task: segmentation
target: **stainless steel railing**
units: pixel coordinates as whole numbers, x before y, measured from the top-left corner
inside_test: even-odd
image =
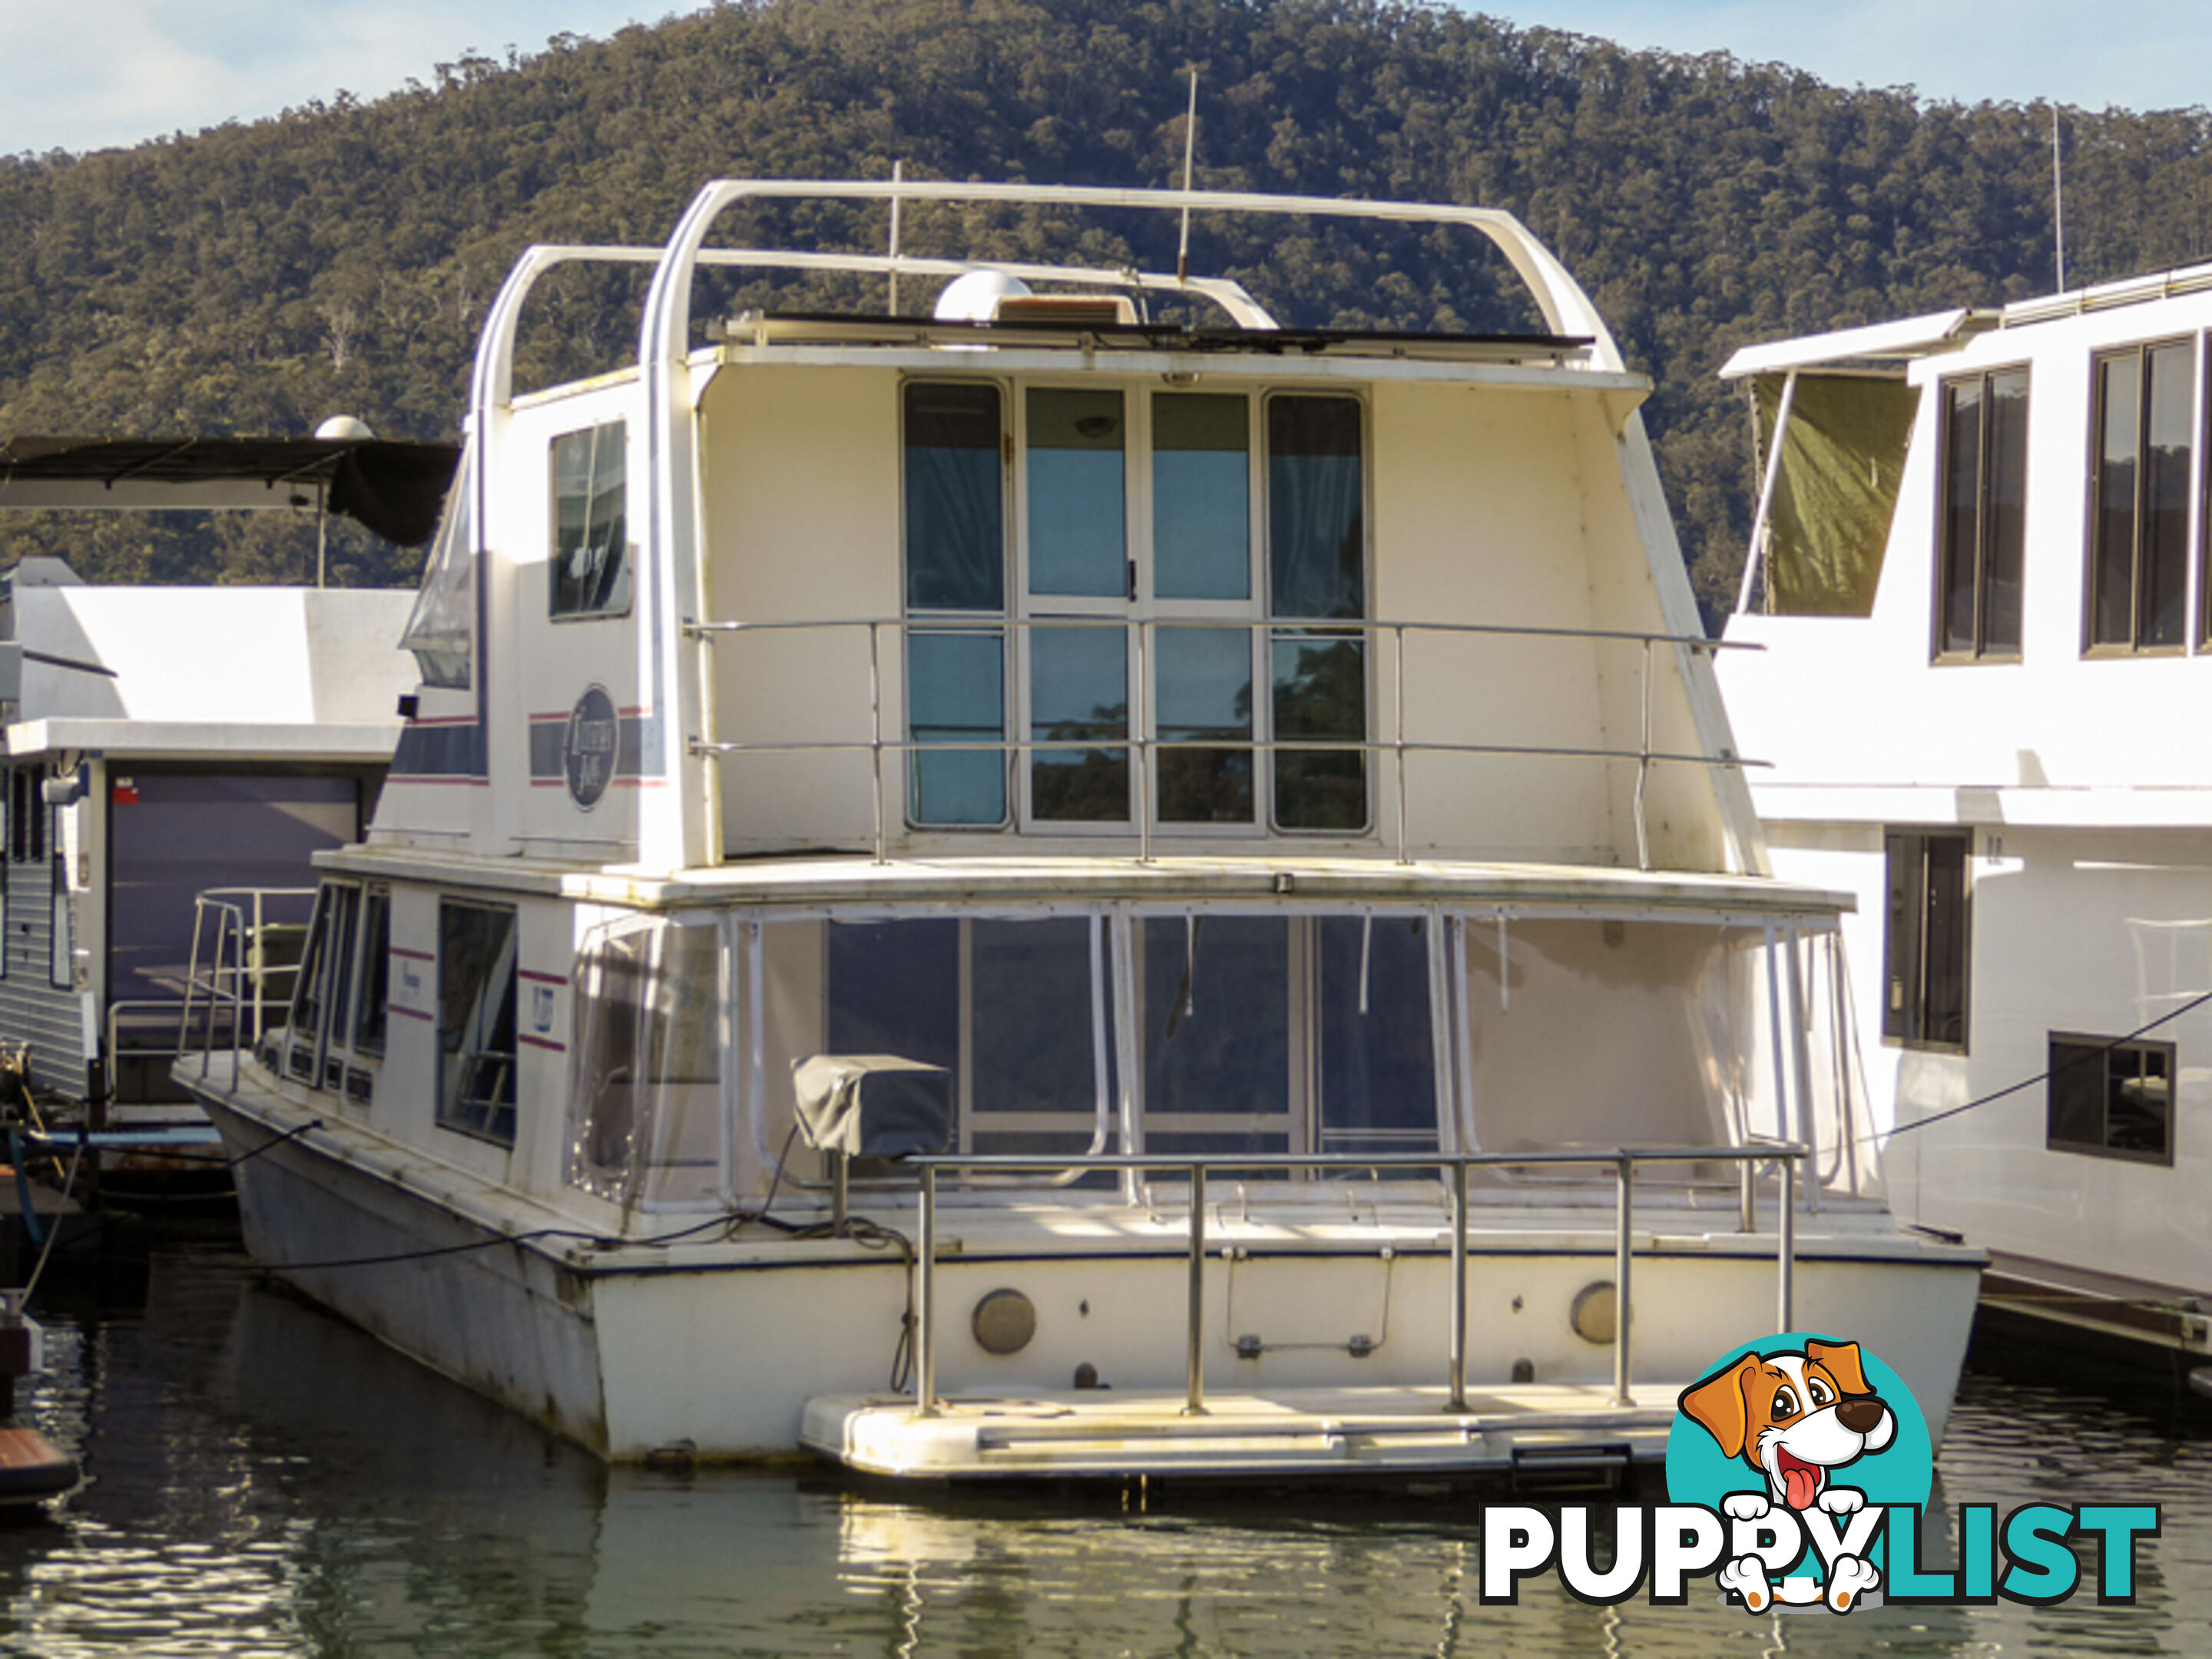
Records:
[[[1409,864],[1407,756],[1429,754],[1635,763],[1633,813],[1639,868],[1651,867],[1644,796],[1650,769],[1656,764],[1685,764],[1737,769],[1765,766],[1724,750],[1715,754],[1669,752],[1653,748],[1653,647],[1664,645],[1698,653],[1764,648],[1754,643],[1649,632],[1525,625],[1321,618],[1239,621],[1203,617],[1145,618],[1111,617],[992,617],[922,613],[913,617],[691,622],[684,626],[688,637],[708,640],[745,634],[863,629],[867,633],[871,724],[869,738],[771,743],[690,740],[690,753],[725,757],[739,755],[866,753],[872,769],[874,857],[885,861],[888,835],[884,803],[885,754],[986,752],[1017,757],[1054,751],[1130,751],[1134,772],[1139,860],[1152,858],[1152,780],[1159,750],[1234,750],[1253,754],[1383,752],[1394,757],[1397,862]],[[885,735],[884,633],[1014,635],[1032,629],[1070,628],[1133,629],[1135,653],[1124,733],[1073,740],[1007,736],[977,741],[927,741]],[[1634,645],[1639,651],[1640,740],[1633,748],[1465,743],[1410,738],[1407,733],[1406,641],[1409,634],[1605,641]],[[1203,736],[1164,739],[1151,732],[1150,668],[1157,631],[1162,629],[1238,629],[1273,641],[1390,638],[1391,736],[1297,739]]]
[[[1467,1410],[1468,1171],[1472,1168],[1610,1166],[1616,1182],[1614,1405],[1631,1406],[1634,1173],[1639,1164],[1735,1162],[1742,1167],[1743,1231],[1755,1230],[1756,1165],[1774,1163],[1781,1178],[1777,1239],[1777,1332],[1792,1329],[1794,1314],[1795,1206],[1797,1166],[1810,1149],[1794,1142],[1761,1141],[1727,1146],[1585,1149],[1545,1153],[1223,1155],[1206,1158],[1143,1154],[1101,1155],[1079,1161],[1085,1170],[1154,1170],[1182,1174],[1188,1183],[1186,1415],[1204,1415],[1204,1343],[1206,1181],[1210,1170],[1434,1170],[1448,1173],[1452,1197],[1452,1286],[1448,1375],[1448,1411]],[[920,1171],[920,1211],[915,1266],[915,1399],[917,1417],[937,1415],[935,1290],[939,1171],[1059,1170],[1068,1159],[1001,1155],[918,1155],[903,1161]]]
[[[258,1047],[270,1008],[289,1006],[299,968],[297,961],[271,963],[265,956],[270,927],[283,925],[267,914],[271,901],[313,900],[317,889],[307,888],[220,888],[197,894],[192,945],[180,1010],[177,1053],[181,1055],[192,1050],[195,1004],[203,1005],[200,1041],[201,1075],[207,1075],[221,1012],[228,1012],[233,1050]],[[268,994],[271,980],[286,979],[287,993],[280,998]]]

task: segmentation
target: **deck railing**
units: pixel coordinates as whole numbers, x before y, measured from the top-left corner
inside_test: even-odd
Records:
[[[1476,1168],[1611,1167],[1616,1182],[1614,1405],[1631,1407],[1634,1175],[1639,1164],[1733,1162],[1740,1165],[1741,1231],[1756,1231],[1756,1170],[1762,1162],[1777,1165],[1780,1183],[1777,1236],[1777,1332],[1793,1329],[1796,1168],[1810,1149],[1794,1142],[1758,1141],[1726,1146],[1583,1149],[1547,1153],[1418,1153],[1370,1155],[1225,1154],[1200,1159],[1168,1155],[1101,1155],[1082,1160],[1084,1169],[1180,1173],[1188,1183],[1186,1415],[1204,1415],[1204,1342],[1206,1186],[1209,1171],[1219,1169],[1310,1171],[1440,1170],[1449,1176],[1452,1197],[1452,1285],[1447,1410],[1466,1411],[1468,1170]],[[902,1161],[920,1171],[920,1213],[915,1268],[915,1399],[917,1416],[937,1415],[934,1292],[939,1171],[1011,1171],[1063,1169],[1068,1160],[1006,1155],[918,1155]]]
[[[228,1013],[234,1049],[256,1048],[261,1039],[266,1012],[289,1006],[300,969],[299,961],[270,962],[267,949],[272,928],[294,924],[278,921],[268,914],[272,901],[313,900],[317,889],[307,888],[223,888],[209,890],[197,896],[192,946],[185,993],[179,1012],[178,1055],[198,1050],[203,1077],[207,1075],[219,1021]],[[201,1019],[200,1036],[195,1043],[193,1022],[196,1006]],[[270,995],[271,981],[283,981],[283,995]]]
[[[1383,753],[1393,757],[1397,862],[1411,863],[1407,802],[1407,757],[1429,754],[1635,763],[1633,814],[1639,869],[1651,868],[1644,790],[1653,765],[1681,764],[1740,770],[1767,765],[1729,751],[1683,753],[1653,748],[1653,647],[1667,645],[1695,653],[1764,648],[1754,643],[1649,632],[1522,625],[1321,618],[1237,621],[1208,617],[1134,618],[1123,617],[969,617],[924,614],[908,618],[693,622],[684,625],[687,635],[698,639],[802,631],[866,630],[871,728],[866,739],[752,742],[691,740],[694,755],[866,754],[872,768],[873,854],[878,863],[887,859],[884,757],[985,752],[1019,758],[1046,752],[1128,751],[1133,761],[1139,860],[1150,860],[1154,829],[1152,781],[1161,750],[1243,751],[1252,754]],[[1115,629],[1134,632],[1135,653],[1124,733],[1071,739],[1000,737],[978,740],[926,740],[886,734],[884,636],[949,634],[1018,635],[1030,629]],[[1639,738],[1634,748],[1470,743],[1408,738],[1405,685],[1407,636],[1431,635],[1618,642],[1634,646],[1639,653]],[[1153,734],[1149,680],[1157,632],[1161,629],[1246,629],[1266,642],[1389,638],[1389,736],[1304,739],[1205,735],[1164,738]],[[1363,711],[1363,733],[1372,733],[1376,723]]]

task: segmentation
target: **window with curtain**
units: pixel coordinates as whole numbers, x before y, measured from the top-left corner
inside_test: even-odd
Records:
[[[1364,634],[1285,623],[1362,618],[1366,615],[1364,423],[1361,404],[1346,397],[1278,394],[1267,400],[1267,560],[1273,729],[1279,747],[1274,757],[1274,822],[1288,830],[1358,831],[1369,819],[1365,753],[1358,748],[1329,749],[1329,742],[1361,743],[1366,736],[1367,644]]]
[[[1006,489],[1001,393],[994,384],[914,381],[902,389],[908,738],[916,745],[909,763],[908,819],[918,826],[999,826],[1008,819],[1007,763],[1001,744],[1006,733]]]

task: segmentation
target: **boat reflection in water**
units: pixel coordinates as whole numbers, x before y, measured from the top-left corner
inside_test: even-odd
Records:
[[[2212,1582],[2212,1446],[2201,1423],[2181,1438],[2076,1393],[1970,1374],[1947,1447],[1936,1504],[2158,1500],[2166,1534],[2143,1552],[2140,1606],[2104,1610],[2086,1597],[2058,1608],[1892,1609],[1753,1619],[1702,1595],[1683,1608],[1583,1607],[1540,1576],[1512,1608],[1481,1607],[1473,1502],[1413,1496],[1364,1504],[1338,1496],[1164,1509],[1135,1487],[1107,1501],[1004,1492],[939,1504],[915,1486],[895,1501],[792,1468],[676,1474],[605,1464],[249,1275],[235,1255],[159,1257],[143,1310],[53,1316],[52,1370],[24,1399],[32,1419],[84,1460],[92,1484],[44,1522],[0,1530],[0,1596],[11,1653],[58,1655],[97,1650],[230,1654],[845,1654],[1528,1652],[1707,1655],[1726,1644],[1924,1654],[2187,1651]],[[1932,1565],[1951,1548],[1944,1534],[1929,1544]]]

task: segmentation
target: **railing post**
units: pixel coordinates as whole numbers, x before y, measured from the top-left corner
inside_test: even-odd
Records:
[[[883,784],[883,713],[880,666],[880,623],[868,623],[872,720],[871,755],[873,787],[874,860],[878,866],[886,862],[886,836]]]
[[[1794,1274],[1796,1160],[1793,1155],[1780,1158],[1780,1212],[1778,1223],[1778,1334],[1794,1329]]]
[[[1739,1233],[1754,1234],[1757,1230],[1757,1206],[1756,1194],[1757,1159],[1747,1158],[1738,1160],[1740,1199]]]
[[[1397,801],[1398,864],[1410,864],[1408,830],[1407,821],[1407,800],[1404,672],[1405,633],[1402,624],[1393,627],[1395,748]]]
[[[1618,1206],[1618,1230],[1616,1245],[1616,1321],[1614,1367],[1614,1403],[1621,1407],[1633,1404],[1631,1390],[1631,1294],[1633,1161],[1625,1156],[1617,1160]]]
[[[1136,621],[1136,676],[1128,701],[1130,714],[1128,736],[1133,750],[1136,805],[1139,831],[1139,863],[1151,861],[1150,832],[1152,804],[1151,770],[1152,752],[1144,732],[1150,716],[1150,700],[1147,695],[1152,623],[1146,620]]]
[[[921,1181],[915,1269],[917,1279],[915,1298],[915,1417],[927,1419],[938,1415],[934,1376],[933,1276],[936,1243],[937,1199],[936,1169],[925,1164],[921,1171]]]
[[[1203,1349],[1206,1174],[1204,1164],[1194,1163],[1189,1167],[1189,1230],[1188,1316],[1187,1367],[1187,1401],[1182,1414],[1188,1416],[1206,1414],[1203,1401]]]
[[[1452,1304],[1450,1328],[1449,1382],[1450,1389],[1449,1409],[1456,1413],[1467,1410],[1466,1382],[1468,1249],[1467,1242],[1468,1200],[1468,1169],[1462,1155],[1452,1166],[1453,1224]]]
[[[1638,774],[1634,790],[1633,815],[1638,843],[1639,871],[1651,868],[1644,795],[1650,763],[1652,741],[1651,732],[1652,673],[1650,639],[1647,636],[1642,642],[1641,696],[1642,699],[1641,739]]]

